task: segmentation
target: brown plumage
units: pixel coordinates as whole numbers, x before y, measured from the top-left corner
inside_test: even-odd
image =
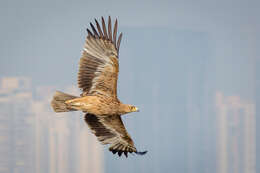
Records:
[[[102,23],[101,26],[95,18],[96,28],[91,22],[90,24],[91,30],[87,29],[88,34],[80,61],[78,76],[78,85],[83,91],[80,97],[73,96],[57,91],[53,98],[51,104],[55,112],[66,112],[79,110],[85,112],[85,120],[91,130],[102,144],[111,144],[109,150],[115,154],[116,152],[120,157],[123,152],[127,158],[128,152],[142,155],[146,153],[137,151],[131,138],[127,132],[121,119],[121,115],[139,110],[134,106],[121,103],[117,97],[117,83],[119,68],[118,58],[119,54],[119,49],[122,37],[122,33],[121,32],[117,40],[117,19],[115,22],[113,30],[112,28],[111,19],[109,15],[107,28],[104,18],[101,19]]]

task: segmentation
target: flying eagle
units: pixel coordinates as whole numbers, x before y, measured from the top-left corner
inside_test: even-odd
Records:
[[[138,152],[130,136],[125,128],[121,118],[121,115],[133,112],[137,112],[138,108],[132,105],[122,103],[117,97],[117,84],[119,68],[119,64],[118,60],[120,43],[122,38],[122,32],[117,39],[117,19],[115,22],[113,31],[112,32],[111,19],[109,15],[108,22],[108,26],[106,26],[104,18],[102,16],[102,24],[101,26],[95,18],[96,28],[91,22],[90,24],[92,31],[87,28],[88,35],[84,47],[81,59],[80,58],[78,77],[78,85],[81,90],[82,88],[82,93],[80,97],[73,96],[59,91],[56,92],[51,103],[53,109],[56,112],[83,111],[85,113],[85,121],[91,130],[102,144],[111,144],[109,149],[113,154],[117,153],[120,157],[123,152],[127,158],[127,153],[135,153],[141,155],[145,154],[148,151]]]

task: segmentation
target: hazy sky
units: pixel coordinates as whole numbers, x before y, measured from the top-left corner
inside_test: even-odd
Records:
[[[125,102],[136,104],[141,108],[140,114],[134,114],[124,119],[139,148],[151,150],[145,158],[131,158],[127,161],[118,160],[106,153],[107,162],[113,166],[107,168],[110,172],[121,171],[115,165],[119,163],[132,171],[140,170],[150,172],[155,164],[155,172],[164,172],[170,169],[183,172],[188,172],[187,161],[188,134],[187,123],[189,119],[189,114],[185,105],[189,100],[190,95],[193,103],[198,105],[199,109],[204,110],[209,98],[214,95],[216,90],[220,91],[227,95],[236,95],[253,103],[260,96],[256,92],[257,74],[256,65],[259,61],[260,1],[254,1],[221,0],[215,1],[175,1],[96,1],[58,1],[10,0],[0,2],[0,76],[31,76],[34,86],[45,85],[53,85],[62,86],[76,84],[78,64],[85,38],[87,33],[85,29],[94,18],[111,15],[113,20],[116,16],[119,21],[119,31],[124,33],[121,45],[120,56],[119,97]]]

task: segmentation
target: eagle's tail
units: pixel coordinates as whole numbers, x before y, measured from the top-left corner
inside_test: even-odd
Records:
[[[77,98],[78,97],[74,96],[58,91],[55,92],[57,93],[55,93],[51,102],[51,105],[54,111],[58,113],[59,112],[63,112],[76,111],[76,109],[70,108],[65,102],[65,101]]]

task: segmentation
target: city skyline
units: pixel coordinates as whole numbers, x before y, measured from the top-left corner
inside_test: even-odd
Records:
[[[125,58],[120,60],[120,69],[118,85],[119,98],[128,103],[136,104],[142,112],[123,117],[123,121],[127,119],[126,127],[135,142],[138,148],[148,150],[148,155],[141,158],[130,157],[126,160],[120,160],[105,151],[103,153],[102,166],[97,166],[93,168],[101,168],[97,171],[112,172],[152,172],[165,171],[172,169],[179,172],[206,173],[213,170],[217,173],[225,171],[229,168],[219,162],[218,157],[228,160],[229,154],[219,156],[218,153],[226,149],[218,149],[218,126],[215,105],[216,93],[220,91],[223,95],[240,97],[253,103],[254,93],[253,79],[249,76],[254,76],[254,67],[246,64],[241,72],[235,63],[234,68],[220,68],[222,63],[216,56],[222,56],[212,50],[212,39],[209,34],[202,32],[165,29],[153,29],[148,32],[139,32],[146,29],[131,29],[134,33],[129,35],[127,43],[129,47],[138,49],[138,43],[143,45],[148,41],[159,40],[155,43],[142,48],[142,52],[132,51],[122,46],[121,56]],[[34,144],[37,149],[38,156],[45,159],[35,160],[36,169],[45,168],[52,172],[71,170],[91,170],[94,164],[83,161],[89,159],[88,154],[74,155],[72,151],[76,146],[81,147],[89,143],[84,142],[84,133],[89,133],[88,127],[84,123],[79,112],[65,118],[52,119],[60,115],[54,115],[49,105],[50,100],[55,90],[61,90],[72,94],[79,95],[79,91],[72,81],[76,76],[68,81],[68,76],[60,75],[60,79],[56,81],[56,86],[50,81],[45,81],[46,84],[38,84],[33,81],[38,77],[30,76],[22,85],[28,88],[28,81],[31,85],[34,109],[34,113],[44,120],[37,124],[45,123],[46,126],[36,125],[37,129],[45,134],[37,141],[43,141]],[[61,145],[61,141],[75,138],[67,133],[73,134],[77,132],[78,123],[86,130],[79,139],[81,145],[74,145],[69,142],[57,151],[55,146]],[[229,74],[241,74],[240,80],[247,81],[242,85],[233,85],[226,76],[222,78],[224,69]],[[167,33],[171,36],[163,41],[167,46],[155,54],[148,50],[158,48],[162,42],[159,35],[154,37],[155,32]],[[20,83],[15,82],[16,77],[10,77],[3,85],[3,89],[14,88]],[[169,56],[169,49],[171,58],[161,62],[161,66],[157,67],[158,56],[163,57]],[[150,57],[149,61],[140,58],[137,65],[132,57]],[[49,145],[43,145],[46,138],[51,141]],[[58,133],[55,126],[63,128],[62,132]],[[81,158],[79,164],[75,161],[75,157]],[[232,82],[237,83],[240,82],[236,77]],[[241,56],[237,63],[243,64]],[[144,71],[142,64],[148,65]],[[171,76],[161,77],[166,74],[171,74]],[[106,148],[97,143],[100,148]],[[191,37],[196,41],[190,42]],[[49,115],[45,117],[41,112]],[[64,166],[64,162],[71,162]],[[142,165],[151,165],[146,168]],[[173,51],[169,48],[173,46]],[[72,127],[69,131],[67,127]],[[181,55],[181,59],[177,58]]]
[[[2,153],[7,151],[11,165],[4,161],[0,165],[0,172],[24,170],[28,172],[45,173],[47,168],[49,173],[84,172],[89,171],[99,173],[104,172],[104,165],[106,160],[104,156],[105,152],[103,148],[92,134],[84,123],[82,117],[79,113],[65,113],[65,115],[56,115],[50,108],[50,101],[55,90],[55,86],[40,86],[32,89],[30,78],[22,77],[5,77],[0,80],[0,105],[3,109],[6,103],[16,102],[13,103],[21,103],[17,108],[12,106],[4,109],[7,113],[12,110],[13,114],[12,120],[3,120],[5,114],[1,114],[2,123],[9,121],[9,127],[5,125],[1,124],[0,137],[0,142],[1,148],[6,149]],[[197,167],[198,163],[194,161],[198,154],[204,159],[208,158],[213,159],[212,166],[216,168],[216,173],[227,173],[231,171],[235,173],[256,173],[255,169],[256,157],[255,152],[256,148],[255,143],[255,104],[242,99],[238,96],[226,96],[220,91],[216,91],[215,98],[212,103],[215,104],[216,116],[212,121],[216,120],[216,136],[211,132],[205,133],[200,142],[192,136],[202,132],[203,128],[209,129],[206,127],[197,127],[191,124],[189,125],[191,136],[189,141],[195,148],[190,146],[187,154],[188,160],[187,164],[189,172],[208,172],[210,167],[206,167],[202,170]],[[209,111],[201,110],[200,106],[193,103],[192,93],[189,94],[190,101],[187,108],[195,117],[189,120],[193,124],[200,120],[195,118],[204,111],[206,117]],[[80,93],[75,86],[64,87],[64,91],[77,95]],[[10,126],[10,123],[21,129],[25,139],[16,138],[16,129]],[[201,148],[206,154],[197,153],[199,144],[207,144],[209,148]],[[12,131],[11,135],[2,134],[8,129]],[[211,154],[215,147],[216,156]],[[21,114],[15,112],[19,110],[25,112]],[[216,141],[215,146],[210,140]],[[95,156],[89,160],[89,155]],[[235,134],[231,130],[235,127]],[[13,147],[15,150],[10,153]],[[197,75],[193,73],[192,76]],[[244,125],[237,125],[243,123]],[[231,150],[227,148],[234,148]],[[7,159],[2,157],[3,160]]]
[[[1,157],[0,172],[14,172],[57,173],[84,172],[103,173],[103,150],[92,134],[90,134],[80,115],[77,116],[70,113],[63,115],[57,115],[50,109],[50,100],[55,90],[53,86],[45,86],[32,88],[31,83],[31,79],[24,77],[6,77],[0,79],[0,105],[2,109],[0,119],[1,117],[0,146],[5,151],[0,151],[2,156],[5,155],[8,157]],[[77,91],[74,86],[69,86],[64,90],[76,94]],[[91,159],[85,156],[92,156]],[[3,121],[4,116],[7,120]]]
[[[259,96],[257,89],[260,84],[258,72],[260,54],[258,50],[260,31],[259,13],[260,1],[251,0],[247,1],[222,0],[214,1],[171,0],[153,1],[121,1],[117,0],[107,1],[102,0],[98,1],[83,0],[73,1],[57,1],[47,0],[43,1],[26,0],[22,1],[0,1],[1,32],[0,38],[0,173],[4,172],[42,172],[46,173],[61,172],[97,172],[130,173],[135,172],[148,173],[166,172],[189,173],[227,173],[231,172],[242,173],[253,173],[260,172],[259,155],[258,110]],[[84,121],[83,113],[78,112],[54,114],[49,104],[54,91],[58,90],[77,95],[81,92],[77,86],[77,78],[79,63],[90,22],[100,21],[102,15],[106,20],[110,15],[113,22],[118,19],[118,31],[123,33],[119,54],[118,98],[125,103],[136,105],[141,111],[121,117],[137,148],[148,153],[142,157],[131,155],[127,158],[117,157],[108,151],[108,147],[100,145]]]

